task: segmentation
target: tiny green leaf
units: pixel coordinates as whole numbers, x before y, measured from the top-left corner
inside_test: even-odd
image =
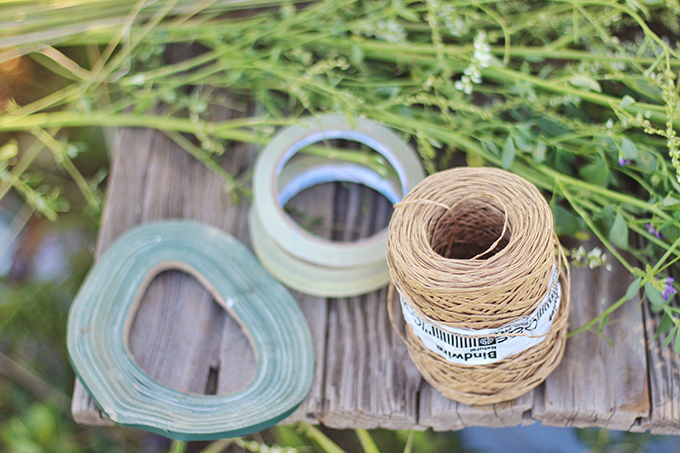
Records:
[[[600,322],[598,330],[599,333],[602,333],[609,321],[609,315],[608,315],[604,317]]]
[[[18,155],[18,143],[16,139],[9,139],[0,149],[0,161],[6,161]]]
[[[655,288],[651,282],[649,282],[644,285],[645,293],[650,303],[650,308],[652,312],[657,313],[661,312],[663,310],[662,306],[666,304],[666,302],[663,298],[662,294]]]
[[[629,286],[625,294],[626,300],[630,300],[632,299],[637,295],[640,288],[641,282],[641,278],[639,277],[633,281]]]
[[[667,347],[673,339],[677,334],[678,328],[677,326],[674,326],[667,335],[663,343],[663,347]]]
[[[672,319],[668,313],[664,313],[658,325],[657,330],[654,337],[654,340],[657,340],[661,333],[667,333],[673,325]]]
[[[552,208],[555,230],[558,235],[567,235],[571,236],[575,234],[579,231],[579,226],[578,219],[570,212],[566,209],[558,205],[554,205]]]
[[[619,211],[616,216],[613,223],[609,233],[609,238],[612,243],[616,246],[621,249],[627,249],[628,245],[628,229],[625,221],[623,217]]]
[[[518,147],[523,151],[527,152],[531,151],[531,145],[529,142],[529,137],[526,136],[529,134],[524,133],[520,132],[513,136],[514,139],[517,146]]]
[[[497,156],[499,155],[500,151],[497,145],[492,141],[488,140],[485,140],[480,143],[482,143],[482,147],[486,149],[489,152]]]
[[[621,99],[620,103],[620,107],[623,108],[629,107],[629,106],[634,104],[636,102],[634,98],[628,95],[626,95]]]
[[[587,76],[581,75],[577,75],[570,78],[569,81],[572,85],[583,88],[593,91],[600,92],[602,91],[600,84],[595,80]]]
[[[604,231],[609,231],[610,230],[614,220],[614,206],[611,204],[607,204],[601,211],[599,217],[601,218],[604,225]]]
[[[636,159],[638,156],[638,149],[636,145],[632,141],[625,137],[621,140],[621,149],[624,155],[628,159]]]
[[[676,198],[675,198],[669,194],[663,199],[662,204],[664,206],[672,206],[676,204],[680,203],[680,200]]]
[[[637,12],[637,11],[640,7],[640,5],[634,0],[626,0],[626,3],[627,5],[632,11]]]
[[[674,351],[676,354],[680,354],[680,329],[678,329],[676,333],[674,344]]]
[[[540,163],[544,161],[546,156],[547,145],[543,142],[538,142],[536,146],[532,152],[533,159],[535,163]]]
[[[516,153],[515,145],[514,141],[511,136],[508,136],[503,147],[501,157],[502,163],[502,167],[507,170],[511,167],[515,157],[515,151]]]
[[[579,174],[583,179],[596,185],[605,186],[609,177],[610,170],[603,158],[598,158],[591,163],[583,167],[579,170]]]

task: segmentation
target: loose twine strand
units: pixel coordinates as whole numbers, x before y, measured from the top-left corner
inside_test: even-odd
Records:
[[[548,292],[553,268],[557,264],[561,267],[562,299],[551,328],[544,341],[520,353],[488,365],[460,365],[452,363],[426,348],[410,327],[406,326],[406,341],[410,356],[425,379],[447,397],[468,404],[488,404],[516,398],[540,384],[557,365],[563,356],[568,313],[570,281],[568,265],[553,229],[553,219],[549,206],[535,187],[519,177],[498,169],[462,167],[431,175],[417,186],[397,205],[390,223],[387,258],[393,284],[409,306],[419,315],[446,326],[478,330],[500,327],[528,316],[536,309]]]

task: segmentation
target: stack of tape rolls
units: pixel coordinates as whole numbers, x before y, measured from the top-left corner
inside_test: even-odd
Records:
[[[412,359],[425,379],[446,397],[467,404],[489,404],[514,399],[540,384],[558,364],[564,353],[569,302],[569,270],[560,245],[554,233],[551,210],[537,189],[522,178],[501,170],[489,168],[456,168],[432,175],[421,182],[397,205],[389,226],[388,261],[393,283],[399,293],[402,313],[406,322],[406,342]]]
[[[370,120],[356,119],[353,123],[343,116],[329,115],[319,118],[310,118],[297,125],[282,129],[258,157],[254,173],[254,199],[250,214],[250,228],[253,247],[262,264],[276,277],[286,285],[303,293],[323,297],[348,297],[367,293],[387,285],[390,278],[386,260],[387,229],[382,230],[370,237],[352,242],[335,242],[315,235],[302,228],[285,212],[284,206],[295,195],[312,186],[327,182],[346,182],[362,184],[382,194],[393,204],[398,203],[425,175],[416,153],[391,130]],[[342,139],[362,143],[380,154],[393,169],[395,176],[389,176],[363,165],[326,157],[301,155],[291,162],[292,157],[306,146],[319,142],[334,139]]]

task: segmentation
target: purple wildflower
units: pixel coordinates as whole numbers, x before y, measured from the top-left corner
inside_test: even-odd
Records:
[[[631,159],[626,159],[623,157],[619,157],[618,161],[619,165],[623,167],[624,166],[631,164]]]
[[[661,232],[656,230],[652,224],[648,222],[645,226],[645,227],[650,234],[654,235],[657,239],[661,239],[661,240],[665,239],[665,238]]]
[[[667,300],[673,295],[677,293],[677,291],[674,287],[672,283],[675,279],[671,277],[667,277],[669,278],[664,279],[664,285],[663,294],[662,294],[664,299]]]

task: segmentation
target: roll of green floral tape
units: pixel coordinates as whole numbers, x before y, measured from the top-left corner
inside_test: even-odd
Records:
[[[254,173],[254,199],[250,214],[251,239],[257,256],[268,270],[288,286],[304,293],[324,297],[348,297],[366,293],[384,286],[390,281],[386,258],[387,230],[382,230],[370,237],[351,242],[336,242],[314,235],[296,224],[283,208],[286,202],[296,194],[313,185],[331,181],[352,182],[368,186],[381,193],[393,203],[397,203],[425,176],[417,154],[391,130],[371,120],[358,119],[353,123],[341,116],[329,115],[321,118],[310,118],[297,125],[282,129],[258,157]],[[298,151],[316,142],[334,139],[342,139],[363,143],[380,154],[396,173],[394,177],[387,176],[360,164],[325,158],[309,157],[288,163]]]
[[[130,231],[117,241],[94,266],[76,297],[69,314],[68,335],[69,356],[78,377],[101,410],[116,423],[157,433],[179,440],[207,440],[246,435],[274,425],[292,413],[308,394],[313,379],[314,355],[308,324],[296,301],[284,287],[266,272],[245,246],[230,235],[212,226],[191,221],[176,220],[149,224]],[[201,282],[219,304],[240,323],[254,350],[257,362],[254,378],[243,390],[229,395],[201,395],[184,392],[165,386],[151,377],[133,361],[127,342],[134,316],[149,283],[158,273],[170,269],[184,270]]]

